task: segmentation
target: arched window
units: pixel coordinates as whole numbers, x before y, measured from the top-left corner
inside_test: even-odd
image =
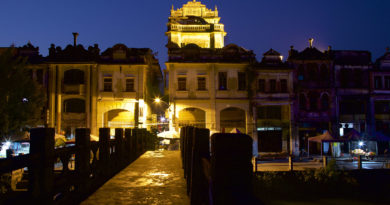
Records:
[[[326,93],[322,95],[321,100],[321,106],[322,110],[326,111],[327,110],[329,109],[329,98],[328,93],[327,95]]]
[[[317,93],[313,92],[310,92],[308,95],[310,107],[311,112],[312,111],[316,111],[318,108],[318,100]]]
[[[306,97],[302,92],[299,97],[299,106],[300,110],[306,110],[306,103],[307,105]]]
[[[329,74],[329,71],[326,65],[324,64],[322,64],[320,68],[320,79],[324,81],[329,81],[329,76],[330,78]]]
[[[316,81],[318,78],[318,65],[314,63],[311,63],[307,65],[308,79],[308,80],[312,81]]]
[[[64,84],[73,85],[80,84],[84,84],[84,72],[82,70],[76,69],[72,69],[64,72]]]
[[[63,105],[64,111],[64,113],[85,113],[85,101],[81,99],[69,99],[64,101],[64,107]]]

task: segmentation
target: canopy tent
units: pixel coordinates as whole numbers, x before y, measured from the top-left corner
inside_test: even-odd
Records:
[[[161,138],[166,138],[171,139],[180,138],[179,133],[173,130],[171,131],[165,131],[158,134],[156,135]]]
[[[310,153],[310,142],[311,142],[321,143],[321,157],[323,154],[323,143],[326,142],[344,142],[345,140],[340,139],[336,139],[328,132],[330,131],[327,131],[322,134],[317,136],[308,138],[308,156]]]
[[[361,133],[354,129],[351,130],[346,134],[343,136],[343,139],[350,141],[358,141],[362,140],[363,137]]]

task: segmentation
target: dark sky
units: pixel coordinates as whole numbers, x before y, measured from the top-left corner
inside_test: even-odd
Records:
[[[374,60],[385,52],[385,48],[390,45],[390,0],[205,0],[201,2],[214,9],[214,5],[218,6],[219,14],[227,32],[226,43],[234,43],[249,49],[254,50],[259,61],[263,53],[272,48],[286,56],[290,46],[293,45],[300,50],[308,46],[308,38],[313,37],[315,46],[321,50],[325,50],[329,44],[334,49],[367,50],[372,52]],[[171,6],[180,7],[189,0],[59,0],[0,0],[0,47],[10,46],[13,42],[16,46],[24,45],[30,40],[34,46],[39,46],[42,54],[46,56],[51,43],[64,47],[72,42],[72,32],[79,32],[79,42],[86,47],[95,43],[103,50],[117,43],[123,43],[130,47],[148,47],[157,52],[162,68],[167,58],[166,49],[167,38],[164,34]]]

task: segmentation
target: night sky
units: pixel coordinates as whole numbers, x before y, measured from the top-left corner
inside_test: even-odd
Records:
[[[300,50],[308,46],[308,38],[314,37],[314,46],[324,51],[330,44],[333,49],[360,50],[368,50],[372,52],[374,60],[385,52],[385,48],[390,45],[390,0],[329,0],[323,1],[299,0],[205,0],[201,2],[213,9],[217,4],[221,20],[228,34],[225,40],[225,44],[234,43],[249,49],[254,50],[259,61],[264,52],[272,48],[286,56],[291,45]],[[34,46],[39,46],[42,54],[46,56],[51,43],[64,47],[73,42],[72,32],[79,32],[78,42],[87,47],[97,42],[102,51],[118,43],[123,43],[130,47],[148,47],[157,52],[162,68],[167,58],[166,49],[167,38],[164,34],[172,3],[176,9],[182,6],[187,0],[85,0],[0,0],[0,48],[12,45],[21,46],[31,41]]]

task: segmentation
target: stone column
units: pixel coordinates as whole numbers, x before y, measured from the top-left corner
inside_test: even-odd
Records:
[[[57,90],[56,94],[57,100],[56,106],[57,104],[56,117],[56,127],[57,133],[61,133],[61,129],[62,111],[62,81],[63,83],[62,74],[62,69],[57,66],[56,73],[57,71]]]

